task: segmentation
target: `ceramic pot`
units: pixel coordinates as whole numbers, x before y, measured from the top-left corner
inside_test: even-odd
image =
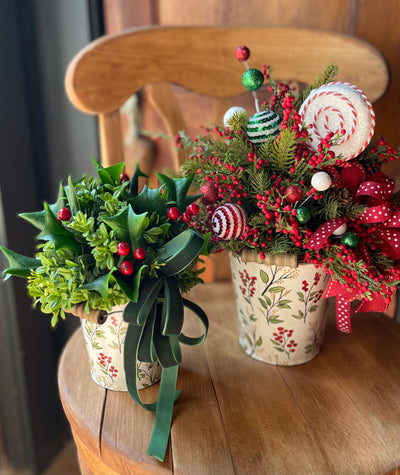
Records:
[[[265,264],[254,258],[249,258],[245,255],[231,254],[231,265],[240,331],[239,343],[243,350],[254,359],[277,365],[296,365],[308,362],[319,353],[325,331],[327,303],[322,297],[328,281],[326,274],[318,270],[311,264],[301,264],[296,267],[277,264]]]
[[[104,388],[119,391],[127,391],[124,367],[124,342],[128,324],[123,321],[122,315],[124,306],[113,307],[112,311],[108,312],[105,322],[101,324],[92,322],[81,318],[81,322],[82,326],[90,362],[91,376],[96,383]],[[137,384],[139,390],[152,385],[160,380],[161,368],[158,363],[153,363],[137,362],[138,370],[138,379]]]

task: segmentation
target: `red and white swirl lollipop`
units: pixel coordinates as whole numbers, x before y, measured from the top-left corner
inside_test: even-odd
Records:
[[[309,95],[300,108],[300,115],[304,124],[308,127],[311,137],[311,147],[316,150],[320,141],[330,132],[337,134],[346,131],[332,148],[337,156],[341,155],[344,159],[349,160],[357,156],[367,147],[373,136],[375,125],[375,116],[372,106],[363,92],[355,86],[348,83],[332,82],[311,91]]]

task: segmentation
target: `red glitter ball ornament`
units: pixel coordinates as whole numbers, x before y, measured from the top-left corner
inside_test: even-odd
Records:
[[[250,51],[248,47],[244,46],[241,46],[236,49],[235,54],[237,60],[243,62],[243,61],[247,61],[250,56]]]
[[[203,194],[203,195],[200,200],[200,201],[206,205],[214,203],[218,198],[218,193],[217,189],[213,184],[209,182],[205,182],[200,188],[199,192]]]
[[[303,196],[302,188],[296,185],[291,185],[286,188],[285,194],[285,198],[287,202],[291,203],[295,203],[300,200]]]

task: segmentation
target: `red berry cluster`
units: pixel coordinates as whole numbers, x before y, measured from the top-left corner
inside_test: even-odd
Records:
[[[198,204],[194,203],[192,203],[187,207],[186,211],[184,211],[181,216],[181,214],[180,210],[176,207],[170,207],[168,210],[167,215],[169,219],[175,221],[181,218],[183,222],[187,223],[191,222],[193,217],[199,214],[200,209]]]
[[[98,362],[109,374],[111,378],[115,378],[118,374],[118,369],[116,369],[113,365],[109,366],[112,361],[112,358],[107,356],[103,353],[99,353],[101,354],[98,357]]]
[[[127,275],[127,276],[132,274],[134,270],[134,265],[132,261],[128,260],[123,260],[120,265],[119,268],[122,274]],[[117,254],[124,257],[129,255],[131,251],[131,247],[129,243],[125,242],[119,242],[117,246]],[[143,260],[146,256],[146,249],[139,247],[134,250],[134,256],[136,260]]]
[[[286,351],[290,353],[291,352],[293,353],[298,345],[295,341],[296,340],[291,339],[293,332],[293,330],[284,329],[283,327],[278,327],[278,332],[273,333],[274,339],[275,341],[279,343],[282,348]]]
[[[239,271],[239,273],[243,286],[239,286],[241,291],[244,296],[253,297],[255,292],[255,283],[257,279],[255,276],[252,277],[251,278],[246,269],[243,271],[245,272]]]

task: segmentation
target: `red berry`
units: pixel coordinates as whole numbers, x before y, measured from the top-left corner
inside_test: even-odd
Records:
[[[58,211],[58,219],[62,221],[68,221],[70,220],[72,215],[70,210],[67,208],[63,208]]]
[[[118,255],[123,256],[124,256],[128,255],[131,249],[129,243],[125,242],[119,242],[117,246],[117,251]]]
[[[176,207],[172,207],[168,209],[167,216],[168,214],[169,219],[173,220],[177,220],[180,216],[180,212],[178,208]]]
[[[189,211],[192,215],[196,216],[199,212],[200,210],[199,205],[195,204],[197,203],[193,203],[188,206],[187,211]]]
[[[237,60],[242,62],[247,60],[250,56],[250,51],[248,47],[244,46],[241,46],[236,49],[235,54]]]
[[[129,275],[133,273],[134,267],[131,261],[123,261],[119,267],[122,274],[127,275]]]
[[[182,221],[186,222],[184,223],[189,223],[191,221],[193,214],[188,211],[187,211],[182,214]]]
[[[124,172],[123,171],[120,175],[120,183],[122,184],[123,182],[130,181],[130,179],[128,175]]]
[[[145,259],[146,253],[145,249],[141,248],[137,248],[134,253],[135,258],[139,260]]]

